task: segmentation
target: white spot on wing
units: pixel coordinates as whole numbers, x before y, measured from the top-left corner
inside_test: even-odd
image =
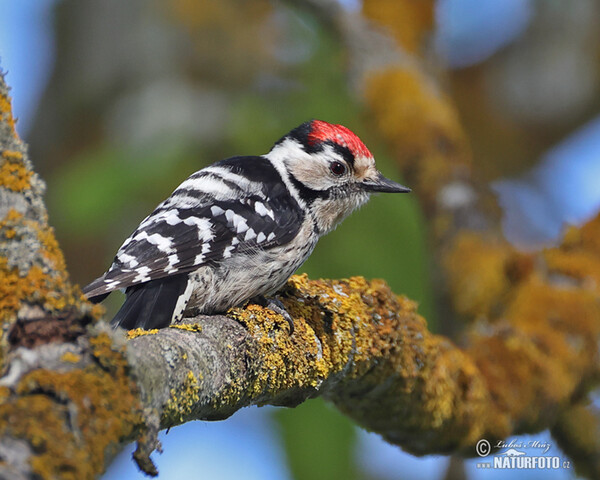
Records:
[[[173,254],[168,256],[168,263],[167,267],[163,270],[167,273],[174,273],[178,271],[178,270],[175,266],[179,261],[179,257],[177,254]]]
[[[121,283],[121,281],[119,280],[110,280],[106,281],[105,279],[105,286],[107,290],[113,289]]]
[[[251,228],[249,228],[246,233],[244,240],[247,241],[251,240],[256,237],[256,235],[255,231]]]
[[[133,237],[129,236],[124,242],[120,248],[119,251],[123,249],[130,243],[133,241]]]
[[[266,237],[263,232],[259,232],[256,239],[257,243],[259,243],[263,242],[266,238]]]
[[[149,267],[143,266],[139,268],[135,272],[139,274],[132,280],[136,283],[149,281],[151,279],[147,275],[151,270]]]
[[[175,225],[181,222],[181,218],[179,217],[179,213],[177,209],[173,209],[166,211],[164,214],[164,219],[167,224],[171,225]]]
[[[132,268],[136,267],[139,263],[135,257],[124,252],[122,253],[117,254],[117,259],[122,263],[127,265],[127,267]]]
[[[267,240],[268,241],[270,241],[274,239],[275,238],[275,234],[272,232],[268,235]]]
[[[172,245],[172,239],[169,237],[165,237],[158,233],[154,233],[150,235],[143,231],[139,233],[134,237],[134,241],[140,241],[145,240],[154,245],[161,251],[167,253],[172,253],[173,250]]]
[[[193,216],[185,219],[184,224],[191,226],[196,226],[198,230],[198,236],[201,241],[208,241],[212,239],[214,235],[211,230],[212,225],[209,219],[205,218],[193,217]]]
[[[202,249],[200,254],[196,255],[194,261],[194,265],[199,265],[203,263],[204,263],[206,253],[210,252],[211,248],[211,246],[209,243],[205,243],[202,245]]]
[[[247,220],[239,215],[235,215],[233,220],[233,224],[236,229],[237,234],[245,232],[249,228],[247,224]]]
[[[235,228],[237,233],[242,233],[248,230],[247,220],[243,216],[236,214],[233,210],[229,209],[224,213],[229,224]]]
[[[220,207],[216,205],[215,205],[211,207],[211,212],[214,217],[218,216],[226,212]]]
[[[272,218],[274,221],[274,215],[272,211],[272,210],[266,208],[266,206],[261,202],[256,202],[254,206],[255,210],[259,215],[264,216],[268,216]]]
[[[181,222],[181,220],[179,217],[179,213],[177,209],[169,209],[171,210],[161,211],[155,214],[147,216],[140,224],[139,229],[143,229],[148,227],[150,225],[161,222],[164,222],[170,225],[175,225]]]

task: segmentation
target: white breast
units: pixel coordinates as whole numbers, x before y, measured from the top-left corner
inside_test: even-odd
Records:
[[[206,266],[202,267],[190,276],[191,287],[189,290],[191,294],[186,310],[206,314],[225,311],[229,308],[239,305],[253,297],[260,295],[268,296],[274,293],[284,285],[287,280],[311,254],[316,244],[318,238],[312,231],[312,227],[308,221],[293,241],[286,245],[264,250],[257,250],[253,252],[237,252],[216,268]]]

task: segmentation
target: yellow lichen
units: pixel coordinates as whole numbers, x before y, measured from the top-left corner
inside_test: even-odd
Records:
[[[2,235],[6,240],[10,240],[14,239],[17,233],[16,228],[23,216],[23,215],[12,208],[10,208],[4,219],[0,220],[0,239]]]
[[[168,326],[170,327],[168,328],[173,328],[197,333],[202,331],[202,326],[199,324],[173,324]]]
[[[59,310],[65,307],[66,303],[63,297],[58,294],[56,288],[56,279],[52,278],[39,267],[35,266],[31,267],[25,275],[20,275],[16,268],[11,269],[7,267],[7,262],[5,258],[0,258],[0,310],[1,320],[5,321],[10,318],[15,318],[16,314],[24,301],[33,304],[38,303],[42,303],[47,310]]]
[[[89,339],[96,362],[87,361],[88,367],[66,371],[53,371],[40,368],[25,374],[13,390],[3,388],[0,393],[0,428],[3,434],[26,442],[32,446],[33,453],[30,459],[31,473],[35,478],[46,479],[60,478],[71,479],[93,478],[105,468],[105,453],[117,448],[124,439],[131,437],[136,428],[143,424],[136,387],[129,379],[127,363],[122,352],[113,351],[109,337],[101,336]],[[36,221],[12,209],[0,221],[0,234],[7,240],[16,241],[18,235],[25,235],[32,241],[38,240],[33,266],[13,267],[6,258],[0,258],[0,321],[12,323],[23,306],[39,306],[57,326],[57,338],[77,332],[78,310],[82,300],[80,291],[69,283],[63,256],[44,215]],[[21,152],[4,150],[0,154],[0,187],[15,191],[21,191],[31,188],[32,173],[27,167]],[[2,95],[0,99],[0,112],[17,140],[9,99]],[[71,364],[85,361],[83,356],[65,351],[60,360]],[[59,313],[55,320],[49,317],[55,312]],[[51,332],[46,332],[50,341],[54,340]],[[3,347],[7,347],[7,335],[3,339]],[[99,315],[96,308],[91,315]],[[4,332],[11,326],[4,324]]]
[[[186,376],[181,389],[177,390],[172,389],[169,401],[165,407],[164,414],[171,422],[180,423],[192,412],[194,407],[199,400],[200,385],[193,372],[189,371]]]
[[[495,232],[455,232],[463,217],[451,209],[441,210],[442,189],[455,180],[472,182],[469,147],[455,109],[428,74],[406,62],[398,67],[391,66],[386,70],[375,70],[365,79],[365,98],[377,128],[387,140],[431,218],[432,233],[440,242],[450,300],[455,310],[473,320],[474,324],[467,333],[466,350],[462,353],[442,338],[424,334],[423,341],[396,336],[396,345],[409,345],[406,353],[417,357],[420,370],[413,370],[415,364],[403,350],[395,353],[393,363],[404,366],[395,374],[405,379],[393,401],[406,404],[408,430],[412,427],[413,438],[427,422],[429,414],[439,440],[438,426],[454,422],[454,436],[463,435],[462,446],[479,438],[499,438],[519,430],[544,428],[571,399],[587,389],[590,382],[598,377],[597,359],[600,326],[600,215],[580,228],[568,228],[562,246],[537,253],[527,254],[517,252]],[[432,3],[384,0],[364,0],[362,13],[387,29],[410,54],[418,52],[420,40],[430,18],[424,14]],[[492,200],[480,197],[472,212],[500,212]],[[389,328],[383,327],[378,332],[395,336],[393,321]],[[417,392],[425,408],[409,403]],[[461,414],[474,420],[461,425],[457,420]],[[375,356],[382,343],[376,341],[371,349]],[[380,405],[383,411],[391,411],[394,405]],[[420,386],[412,383],[413,378],[423,382]]]
[[[30,180],[33,174],[26,167],[22,162],[22,156],[19,152],[3,151],[0,160],[0,187],[4,187],[14,191],[21,191],[30,188]]]
[[[10,396],[11,392],[9,388],[4,386],[0,386],[0,404],[4,402]]]
[[[494,241],[472,232],[463,232],[456,237],[450,250],[444,257],[444,266],[446,270],[448,283],[454,308],[460,314],[476,318],[480,316],[489,316],[495,306],[502,303],[510,285],[506,267],[513,251],[511,247],[505,243]]]
[[[32,224],[33,227],[37,234],[37,236],[42,248],[41,252],[43,257],[49,261],[53,270],[60,272],[66,271],[66,266],[63,254],[55,237],[53,228],[46,225]]]
[[[303,302],[286,302],[286,308],[297,319],[300,312],[314,335],[320,339],[324,369],[315,373],[330,376],[343,369],[345,383],[356,381],[358,391],[370,391],[368,398],[352,394],[338,398],[342,394],[331,393],[332,399],[349,415],[369,428],[381,431],[393,431],[394,415],[400,404],[403,412],[411,412],[409,417],[399,416],[397,428],[412,431],[436,431],[436,445],[451,445],[456,441],[462,445],[481,437],[485,425],[489,424],[487,416],[494,413],[490,408],[486,386],[474,362],[445,338],[432,335],[427,331],[426,322],[416,312],[416,304],[407,298],[394,295],[382,280],[366,281],[362,276],[336,281],[311,281],[305,276],[294,276],[288,283],[291,294]],[[378,391],[377,409],[372,408],[374,391]],[[298,331],[304,322],[296,322]]]
[[[94,478],[105,466],[105,454],[110,448],[115,449],[143,423],[135,387],[127,376],[127,363],[122,352],[113,350],[107,335],[91,338],[96,362],[83,369],[61,372],[39,369],[33,371],[24,376],[16,390],[16,397],[9,396],[0,406],[0,424],[2,431],[14,438],[25,440],[32,445],[34,453],[31,459],[31,467],[36,478],[45,479],[59,478],[72,479]]]
[[[591,252],[594,252],[598,255],[600,255],[600,214],[594,218],[581,227],[581,233],[580,242],[581,248],[585,248]]]
[[[296,356],[292,362],[297,366],[296,372],[287,372],[287,366],[296,353],[291,345],[287,323],[282,316],[260,306],[251,304],[242,309],[231,309],[227,314],[246,326],[251,335],[255,338],[260,349],[258,353],[259,357],[263,359],[263,364],[265,368],[261,370],[255,383],[251,388],[252,394],[259,394],[267,391],[274,392],[279,390],[286,385],[290,386],[295,384],[299,379],[304,378],[304,362]],[[222,400],[227,401],[228,396],[233,402],[242,392],[236,389],[234,384],[232,391]]]
[[[447,381],[448,369],[459,371],[472,384],[480,383],[472,392],[477,405],[484,405],[485,391],[476,369],[466,356],[455,349],[449,351],[447,361],[435,363],[438,358],[436,352],[443,348],[450,349],[450,344],[430,335],[422,318],[417,315],[415,303],[403,297],[394,296],[385,282],[379,280],[368,282],[360,276],[338,281],[310,281],[304,274],[290,278],[287,293],[301,301],[284,298],[285,307],[294,319],[295,329],[292,337],[282,327],[285,323],[261,307],[250,305],[244,309],[230,312],[236,319],[245,325],[259,344],[258,358],[264,359],[264,368],[260,371],[252,390],[257,396],[269,392],[276,393],[284,389],[302,389],[313,388],[328,377],[344,370],[344,377],[348,383],[354,378],[363,383],[365,375],[373,386],[384,383],[391,378],[405,378],[408,383],[398,383],[398,390],[381,399],[390,402],[389,409],[382,405],[381,416],[366,404],[363,412],[360,398],[356,397],[347,413],[360,421],[366,421],[364,415],[368,409],[368,425],[389,422],[389,412],[396,410],[399,399],[414,404],[414,410],[404,402],[403,406],[412,412],[411,421],[420,428],[439,428],[454,418],[456,398],[462,395],[463,387]],[[468,427],[469,438],[473,438],[482,431],[481,425]],[[430,358],[437,373],[423,376]],[[419,352],[401,346],[422,343],[423,350]],[[467,408],[474,409],[473,404],[469,403]],[[395,388],[396,384],[392,382],[389,388]],[[423,393],[419,395],[415,392],[421,389]],[[360,388],[368,388],[364,383]]]
[[[410,0],[364,0],[362,10],[365,16],[387,27],[401,45],[408,50],[412,52],[417,52],[422,48],[425,36],[430,33],[434,25],[434,2],[431,0],[422,0],[418,1]]]
[[[577,249],[564,251],[559,249],[551,249],[544,252],[544,257],[550,270],[555,272],[574,277],[578,279],[590,281],[592,285],[600,286],[600,257],[597,252],[586,250],[588,249]]]
[[[133,339],[141,336],[158,334],[159,330],[160,329],[154,329],[146,330],[142,328],[138,328],[127,331],[127,339]]]
[[[76,363],[80,361],[81,360],[81,356],[69,351],[66,351],[61,357],[61,361],[69,363]]]
[[[6,258],[0,258],[0,321],[5,321],[16,318],[16,313],[23,304],[39,304],[47,311],[60,311],[76,305],[81,301],[81,295],[78,288],[71,285],[67,276],[64,258],[51,228],[28,219],[14,209],[10,209],[4,219],[0,220],[0,232],[4,233],[22,229],[35,232],[39,243],[39,253],[48,263],[52,270],[47,271],[46,266],[34,265],[26,271],[8,267],[8,262]],[[95,309],[91,314],[97,319],[102,311]]]
[[[412,186],[426,202],[426,207],[433,204],[435,197],[443,185],[470,167],[470,156],[468,144],[455,110],[450,101],[417,69],[406,67],[375,71],[365,79],[365,93],[366,101],[370,108],[377,128],[394,149],[395,156],[402,166],[410,167]]]
[[[471,331],[468,351],[481,370],[500,413],[494,419],[502,432],[510,433],[510,423],[522,429],[540,428],[546,420],[547,409],[555,409],[566,402],[586,377],[595,375],[598,344],[600,333],[600,267],[595,250],[598,241],[589,232],[595,230],[596,219],[580,229],[569,229],[562,246],[542,252],[536,260],[522,254],[499,252],[499,258],[508,258],[507,262],[485,260],[485,248],[478,248],[476,239],[473,245],[464,249],[465,254],[456,264],[457,270],[466,269],[472,261],[476,279],[488,292],[487,305],[497,304],[497,330]],[[503,288],[493,288],[494,283],[485,280],[495,275],[511,277],[511,282],[503,281]],[[479,245],[488,245],[490,255],[498,254],[493,245],[481,237]],[[476,271],[485,268],[492,270],[486,274]],[[557,277],[556,273],[563,274],[565,278]],[[469,234],[475,240],[478,234]]]
[[[13,135],[16,137],[15,123],[14,118],[12,114],[11,102],[9,97],[5,95],[0,95],[0,116],[3,122],[7,123],[11,130]]]

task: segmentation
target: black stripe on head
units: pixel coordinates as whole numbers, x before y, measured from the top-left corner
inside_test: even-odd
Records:
[[[319,145],[313,144],[311,145],[309,141],[309,135],[312,129],[312,124],[313,120],[306,122],[295,128],[278,140],[275,144],[276,145],[283,143],[286,139],[290,138],[297,141],[303,147],[305,151],[309,153],[313,153],[322,150]]]
[[[302,124],[291,131],[286,135],[276,142],[275,146],[281,143],[288,138],[290,138],[298,142],[307,153],[311,154],[323,151],[326,146],[330,145],[336,153],[340,154],[352,170],[354,167],[355,160],[354,156],[348,147],[342,145],[332,140],[320,141],[310,141],[309,136],[313,127],[312,120]]]
[[[317,198],[324,199],[328,199],[330,196],[330,190],[318,190],[312,189],[301,182],[296,178],[293,174],[289,173],[289,178],[294,187],[298,190],[299,196],[308,204],[306,205],[311,205]]]
[[[355,157],[347,147],[331,141],[328,141],[321,144],[324,148],[325,145],[331,145],[336,153],[342,156],[342,157],[346,162],[351,169],[354,170]]]

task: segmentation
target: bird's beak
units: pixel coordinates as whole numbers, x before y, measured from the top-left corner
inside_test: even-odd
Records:
[[[411,189],[384,177],[379,171],[377,177],[374,179],[368,179],[361,182],[363,189],[369,192],[403,193],[407,193],[411,192]]]

